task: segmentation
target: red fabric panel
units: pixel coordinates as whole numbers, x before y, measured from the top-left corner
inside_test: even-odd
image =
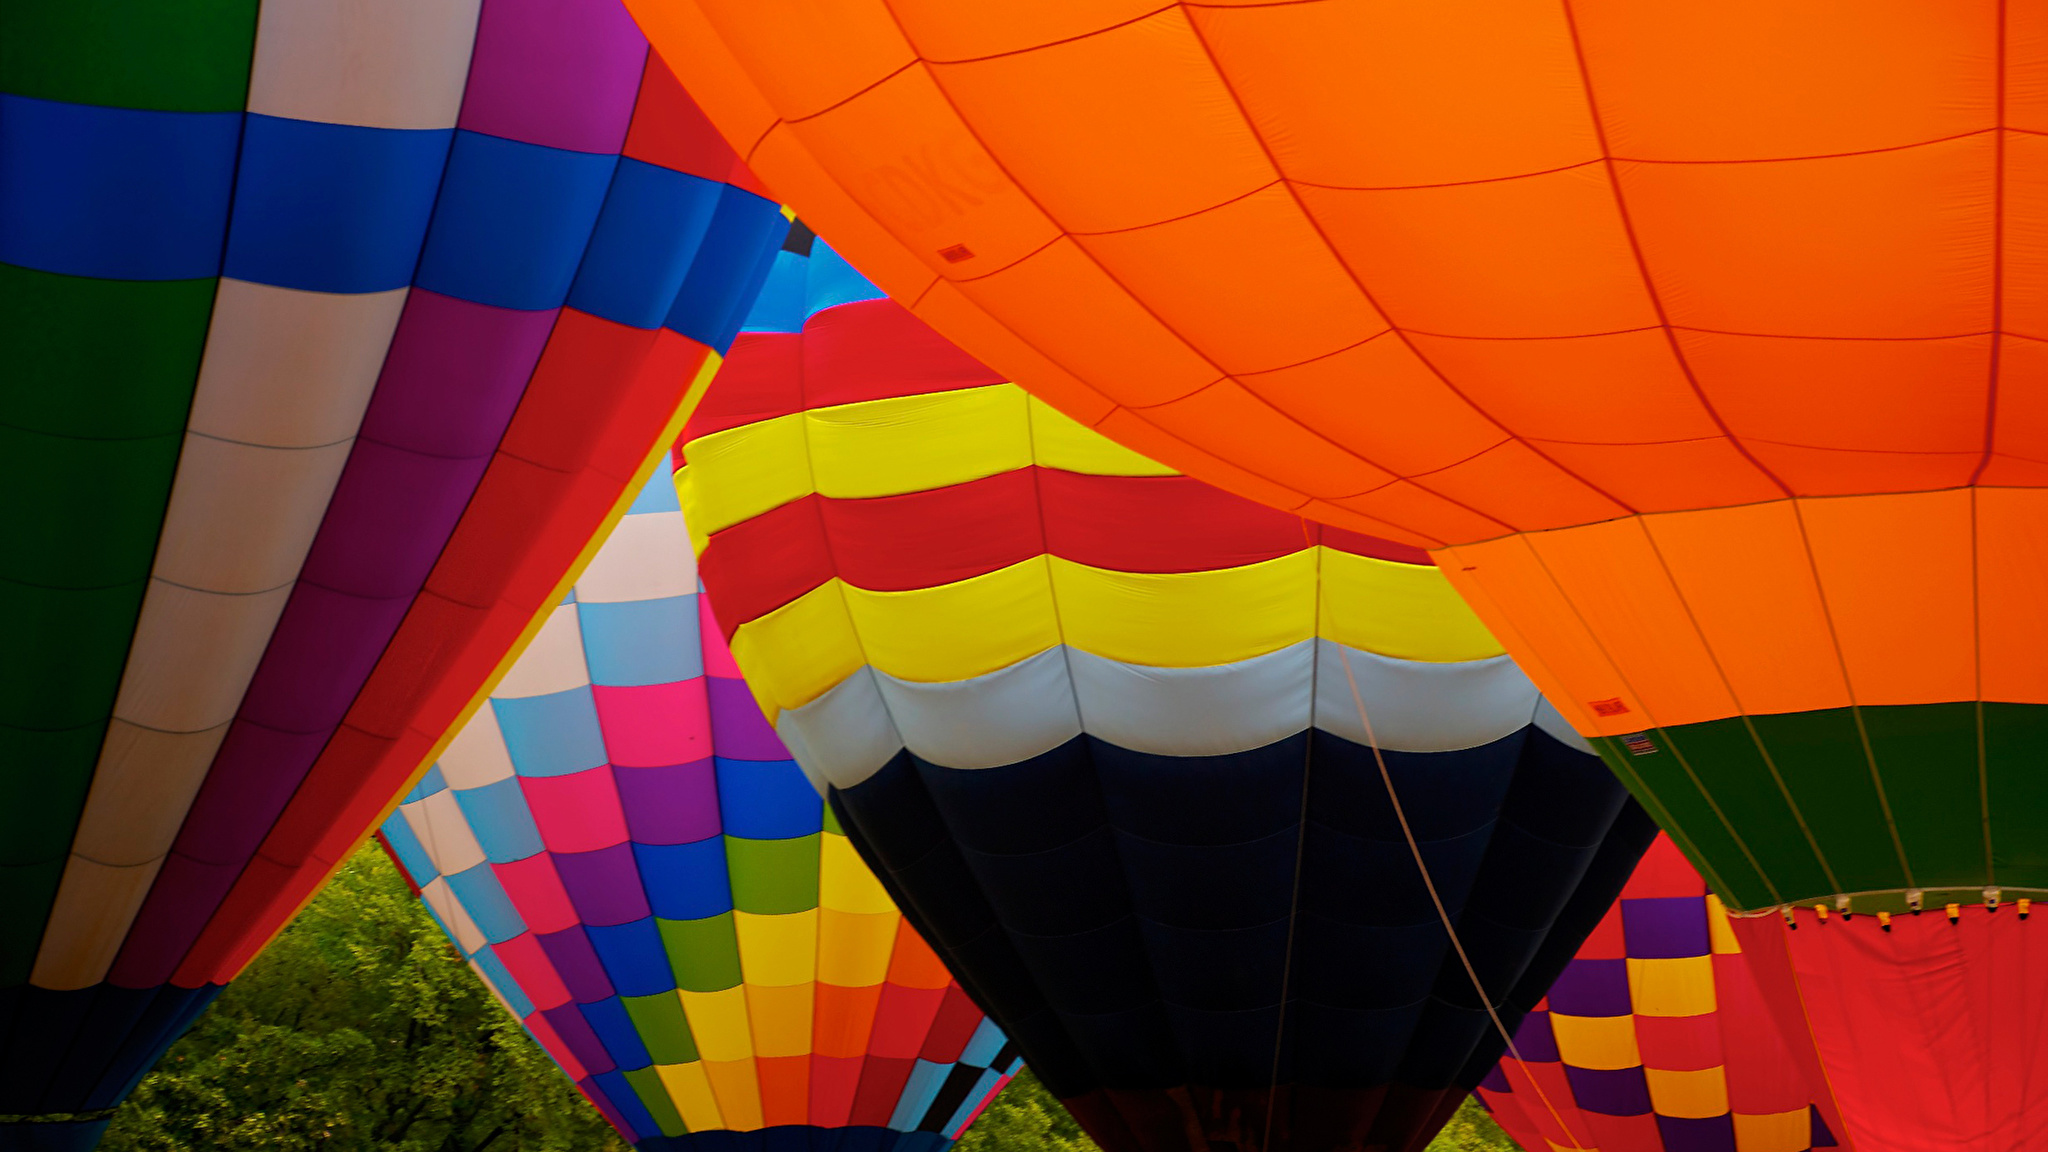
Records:
[[[860,500],[817,498],[835,573],[857,587],[878,592],[933,587],[985,574],[1044,553],[1047,538],[1041,533],[1038,480],[1051,474],[1031,467],[937,489]]]
[[[640,420],[658,414],[664,422],[677,408],[707,350],[665,329],[645,330],[623,325],[565,307],[498,451],[568,475],[603,461],[617,463],[605,450],[617,447],[620,413],[637,408],[641,414],[625,427],[636,445],[654,435]],[[646,453],[632,455],[628,468],[637,466]]]
[[[1592,1145],[1591,1124],[1577,1105],[1562,1065],[1554,1062],[1521,1063],[1510,1058],[1500,1064],[1513,1090],[1508,1096],[1481,1090],[1483,1100],[1494,1108],[1497,1117],[1507,1115],[1518,1121],[1517,1129],[1502,1123],[1524,1148],[1546,1152],[1551,1142],[1568,1148]]]
[[[1035,466],[940,488],[866,499],[833,499],[810,494],[712,535],[699,564],[722,631],[730,638],[738,626],[782,607],[837,575],[857,587],[879,592],[927,588],[979,576],[1046,552],[1102,569],[1154,573],[1205,571],[1258,563],[1297,552],[1308,545],[1299,519],[1235,497],[1187,477],[1086,476]]]
[[[1724,1059],[1721,1027],[1718,1017],[1728,1011],[1729,1004],[1717,1003],[1718,1012],[1692,1016],[1674,1017],[1634,1016],[1634,1026],[1643,1067],[1675,1071],[1696,1071],[1723,1065]],[[1808,1098],[1803,1094],[1787,1109],[1808,1103]],[[1738,1064],[1750,1059],[1746,1051]]]
[[[433,662],[442,649],[482,626],[489,613],[485,606],[453,600],[430,589],[424,589],[409,608],[403,626],[379,662],[395,660],[415,665]],[[406,718],[426,704],[436,687],[424,677],[377,676],[373,672],[354,702],[341,730],[391,741],[403,737]]]
[[[1505,1094],[1482,1090],[1477,1093],[1494,1120],[1523,1151],[1548,1152],[1549,1147],[1523,1106],[1522,1095],[1525,1089],[1517,1083],[1515,1092]],[[1531,1107],[1536,1107],[1531,1096]]]
[[[827,582],[835,574],[817,497],[811,494],[711,535],[699,560],[699,570],[721,631],[729,642],[740,625],[774,611]]]
[[[801,333],[743,332],[737,336],[697,409],[692,413],[679,438],[676,450],[678,466],[683,463],[682,448],[692,441],[721,431],[804,411],[802,373],[804,339]]]
[[[803,357],[801,365],[804,407],[811,409],[902,396],[926,394],[1004,383],[1005,378],[972,358],[891,299],[883,298],[836,305],[811,315],[806,321],[802,337]]]
[[[707,349],[673,332],[635,330],[565,308],[504,439],[415,604],[337,733],[175,976],[176,980],[230,980],[322,883],[405,784],[536,614],[546,608],[556,585],[617,501],[683,399]]]
[[[962,987],[956,984],[946,988],[944,999],[936,1015],[919,1054],[925,1060],[941,1064],[949,1064],[957,1061],[983,1019],[982,1014]]]
[[[534,932],[528,931],[490,948],[510,972],[536,1010],[532,1019],[540,1019],[539,1013],[569,1003],[571,996]]]
[[[1790,945],[1794,936],[1778,915],[1729,918],[1756,993],[1779,1028],[1781,1039],[1809,1085],[1815,1089],[1815,1105],[1844,1148],[1858,1147],[1862,1142],[1843,1122],[1843,1111],[1861,1107],[1845,1094],[1834,1060],[1828,1057],[1829,1044],[1819,1034],[1819,1024],[1803,994],[1800,975],[1793,962]],[[1893,1146],[1881,1140],[1863,1151],[1876,1152]],[[1803,916],[1809,925],[1818,927],[1812,912]],[[1876,928],[1874,918],[1869,918],[1872,930]]]
[[[765,1124],[769,1126],[801,1125],[815,1122],[809,1114],[809,1084],[811,1057],[807,1055],[778,1057],[756,1057],[755,1061]]]
[[[1235,567],[1301,551],[1308,545],[1300,519],[1233,496],[1188,477],[1106,477],[1039,469],[1047,537],[1054,553],[1070,560],[1120,571],[1167,573]]]
[[[821,1127],[836,1127],[846,1125],[852,1112],[865,1057],[841,1057],[811,1055],[809,1123]]]
[[[1602,1152],[1667,1152],[1655,1113],[1626,1116],[1616,1116],[1577,1109],[1569,1119],[1572,1124],[1580,1127],[1581,1139],[1589,1136]]]
[[[1812,1085],[1784,1038],[1784,1030],[1759,990],[1748,959],[1742,954],[1720,954],[1712,957],[1716,985],[1717,1019],[1724,1051],[1738,1056],[1726,1065],[1725,1078],[1732,1110],[1750,1115],[1791,1111],[1813,1103],[1825,1086]]]
[[[1418,547],[1321,524],[1318,540],[1322,544],[1342,552],[1394,561],[1433,566],[1435,562],[1428,552]]]
[[[1669,837],[1659,835],[1639,863],[1624,888],[1621,899],[1629,899],[1703,896],[1707,892],[1704,880]]]
[[[490,864],[495,877],[528,928],[536,933],[549,933],[561,931],[580,923],[581,919],[571,903],[549,853],[541,851],[523,859]]]
[[[1599,959],[1612,960],[1625,958],[1627,954],[1619,901],[1610,907],[1600,922],[1575,955],[1575,959]]]
[[[888,1057],[870,1055],[863,1063],[861,1076],[848,1122],[852,1126],[886,1126],[900,1100],[903,1089],[915,1065],[914,1057]]]
[[[774,199],[695,104],[658,54],[650,50],[628,135],[622,153],[630,158],[739,187],[770,201]]]
[[[916,1057],[947,992],[946,988],[914,988],[893,984],[884,984],[869,1043],[869,1053],[874,1056],[909,1059]]]
[[[1934,1152],[1938,1149],[2016,1149],[2048,1146],[2048,941],[2048,926],[2037,917],[2022,922],[2011,908],[1995,913],[1969,905],[1953,925],[1939,911],[1893,917],[1887,934],[1871,916],[1833,917],[1823,926],[1811,912],[1800,915],[1796,933],[1772,917],[1743,923],[1745,949],[1753,935],[1772,935],[1785,948],[1815,1041],[1851,1138],[1865,1152]]]

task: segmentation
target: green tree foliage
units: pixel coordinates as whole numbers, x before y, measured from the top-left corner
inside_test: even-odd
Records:
[[[956,1143],[955,1152],[1097,1152],[1097,1148],[1059,1102],[1040,1083],[1028,1068],[1019,1072],[976,1119]]]
[[[335,1152],[624,1152],[625,1145],[464,964],[381,851],[372,844],[361,850],[174,1047],[117,1114],[102,1148],[107,1152],[286,1152],[315,1148]]]
[[[379,849],[362,849],[175,1046],[117,1114],[102,1148],[106,1152],[625,1152],[625,1145],[470,971]],[[1080,1127],[1027,1068],[989,1105],[958,1143],[956,1152],[1099,1152]],[[1427,1152],[1515,1152],[1515,1146],[1474,1101],[1468,1099]]]
[[[1097,1148],[1060,1104],[1027,1069],[1014,1078],[959,1140],[954,1152],[1097,1152]],[[1429,1147],[1426,1152],[1518,1152],[1518,1147],[1475,1100],[1469,1097]]]
[[[1516,1152],[1518,1145],[1502,1130],[1476,1098],[1468,1096],[1461,1104],[1459,1109],[1427,1148],[1426,1152]]]

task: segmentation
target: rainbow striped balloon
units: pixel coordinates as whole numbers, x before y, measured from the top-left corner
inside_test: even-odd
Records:
[[[639,1148],[936,1150],[954,1136],[1018,1065],[1014,1052],[896,909],[765,721],[708,616],[671,478],[656,475],[519,661],[383,829],[387,844],[464,955],[594,1103]]]
[[[192,0],[13,0],[0,7],[0,369],[0,579],[11,621],[0,633],[0,1116],[24,1116],[43,1145],[90,1147],[106,1110],[312,891],[376,819],[542,609],[596,529],[617,510],[707,358],[729,341],[786,226],[612,0]]]

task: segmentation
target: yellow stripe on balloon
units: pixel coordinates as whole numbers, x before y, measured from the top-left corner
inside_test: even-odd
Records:
[[[969,579],[929,588],[882,592],[856,588],[836,579],[737,629],[733,650],[770,722],[783,710],[808,704],[867,664],[903,680],[932,683],[955,682],[989,674],[1062,644],[1120,662],[1159,667],[1210,667],[1260,656],[1317,635],[1392,658],[1439,664],[1495,658],[1502,650],[1434,568],[1393,563],[1317,547],[1248,566],[1184,573],[1133,573],[1097,568],[1056,557],[1038,556]]]
[[[686,449],[690,466],[677,472],[676,480],[695,549],[700,553],[709,535],[803,497],[813,491],[804,414],[796,413],[715,433],[689,442]]]
[[[946,392],[888,398],[812,409],[723,430],[692,440],[685,446],[690,466],[676,473],[695,546],[700,553],[709,535],[814,492],[833,498],[865,498],[939,489],[1036,464],[1070,472],[1115,476],[1171,476],[1175,472],[1105,438],[1008,383]]]
[[[753,985],[747,986],[749,1015],[752,1024],[755,1055],[760,1058],[808,1056],[812,1049],[812,1017],[816,985],[807,981],[800,984],[776,987]]]
[[[874,874],[861,859],[846,836],[827,831],[821,837],[820,866],[820,907],[837,912],[859,914],[895,913],[895,906]]]
[[[770,915],[736,911],[734,917],[743,979],[749,986],[784,986],[809,983],[816,977],[818,910],[814,908],[798,912]]]
[[[867,913],[845,912],[827,908],[820,911],[818,981],[842,987],[865,987],[885,981],[899,927],[900,913],[893,910]]]
[[[1171,476],[1179,473],[1111,440],[1065,415],[1034,396],[1028,399],[1033,459],[1039,466],[1077,473],[1112,476]]]
[[[733,635],[730,646],[737,665],[746,671],[746,682],[772,725],[781,709],[800,707],[855,673],[867,661],[847,609],[845,585],[836,578],[792,602],[740,626]]]
[[[1321,547],[1321,636],[1348,646],[1392,658],[1434,663],[1462,662],[1497,657],[1505,650],[1458,596],[1440,569],[1433,566],[1397,563]]]
[[[1305,550],[1252,565],[1185,573],[1132,573],[1092,567],[1056,557],[1049,557],[1060,625],[1069,644],[1089,653],[1125,663],[1163,667],[1202,667],[1230,663],[1269,653],[1312,637],[1315,626],[1315,554]]]
[[[1026,467],[1031,463],[1031,429],[1026,394],[1011,385],[907,396],[809,410],[805,424],[816,491],[830,498],[865,498],[947,487]]]
[[[676,1106],[687,1129],[692,1132],[715,1130],[726,1128],[702,1060],[682,1064],[657,1066],[657,1073],[671,1100]]]
[[[1047,556],[1036,556],[993,572],[935,587],[896,592],[876,592],[845,586],[846,605],[870,665],[910,682],[941,682],[963,680],[997,670],[1061,643]]]

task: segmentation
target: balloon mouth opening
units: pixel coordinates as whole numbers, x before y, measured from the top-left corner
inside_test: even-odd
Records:
[[[1755,919],[1774,916],[1783,918],[1789,927],[1818,926],[1866,921],[1887,927],[1894,917],[1933,916],[1958,924],[1965,915],[2010,916],[2022,921],[2031,918],[2035,904],[2048,896],[2048,890],[2034,888],[1976,887],[1968,888],[1905,888],[1810,897],[1782,904],[1742,909],[1727,907],[1728,916],[1739,919]]]

